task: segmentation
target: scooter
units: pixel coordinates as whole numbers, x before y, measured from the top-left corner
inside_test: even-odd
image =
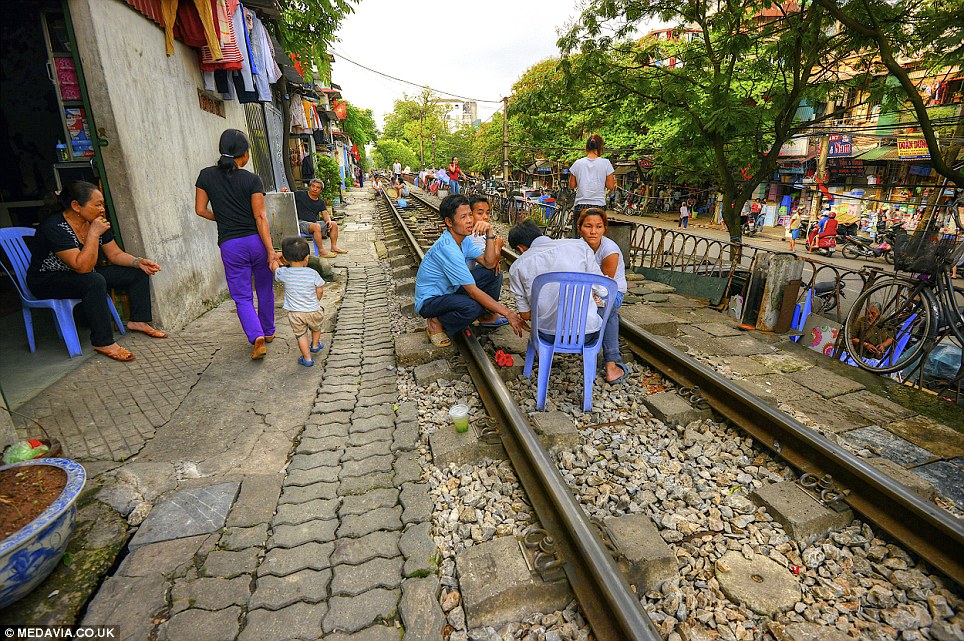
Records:
[[[878,258],[883,257],[888,264],[893,264],[894,260],[893,257],[891,244],[885,240],[876,244],[872,241],[868,239],[863,239],[853,235],[846,235],[842,236],[837,236],[845,243],[842,249],[842,256],[849,259],[856,259],[861,257],[868,258]]]
[[[814,284],[812,288],[813,292],[813,308],[822,312],[828,312],[834,309],[837,304],[837,284],[833,281],[822,281]],[[839,295],[841,299],[845,298],[844,288],[840,288]]]
[[[828,257],[832,256],[837,243],[835,235],[819,236],[819,222],[812,223],[808,232],[807,240],[808,252],[815,253]]]

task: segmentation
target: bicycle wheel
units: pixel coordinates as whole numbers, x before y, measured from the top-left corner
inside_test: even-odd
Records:
[[[884,252],[884,257],[886,264],[893,265],[895,261],[893,252],[892,250],[888,250]]]
[[[931,293],[923,286],[895,279],[891,279],[876,284],[859,296],[850,311],[843,328],[845,341],[844,346],[854,363],[866,370],[881,374],[891,373],[902,369],[914,361],[923,349],[931,329],[934,306]]]

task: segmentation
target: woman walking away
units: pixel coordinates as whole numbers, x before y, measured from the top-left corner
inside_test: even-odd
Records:
[[[684,200],[680,207],[679,216],[678,227],[685,229],[687,228],[689,219],[691,214],[689,204]]]
[[[605,211],[600,208],[590,208],[582,211],[578,220],[578,227],[580,236],[594,252],[596,261],[604,275],[616,281],[617,291],[613,309],[603,330],[602,348],[605,365],[605,378],[608,384],[620,384],[628,378],[629,372],[627,368],[621,361],[618,338],[619,317],[618,312],[628,287],[625,275],[625,263],[621,251],[616,243],[604,235],[609,227]],[[603,311],[601,306],[599,312]]]
[[[26,280],[29,290],[38,298],[79,298],[91,329],[90,339],[94,350],[115,360],[126,362],[135,358],[132,353],[115,342],[111,325],[112,319],[108,303],[108,288],[127,289],[130,308],[129,330],[143,333],[153,338],[167,338],[166,334],[150,325],[152,318],[149,277],[161,270],[160,266],[151,260],[126,253],[116,243],[107,220],[103,193],[94,185],[80,180],[66,185],[57,195],[59,212],[44,219],[36,233]],[[101,250],[110,265],[96,267]]]
[[[220,158],[215,166],[202,169],[196,181],[196,214],[217,224],[220,251],[230,295],[236,304],[238,317],[249,342],[253,345],[251,359],[263,359],[267,352],[266,344],[274,340],[275,328],[274,298],[272,268],[277,268],[278,258],[274,250],[265,213],[264,189],[260,176],[243,169],[250,159],[249,143],[244,133],[235,129],[228,129],[222,133],[219,144]],[[258,300],[257,313],[253,304],[252,276]]]
[[[600,157],[604,143],[602,137],[597,134],[592,134],[586,142],[586,156],[573,163],[569,170],[570,174],[569,183],[570,188],[576,190],[572,223],[572,237],[577,239],[580,235],[578,228],[578,217],[583,210],[590,208],[596,208],[605,209],[606,201],[606,189],[612,191],[615,187],[614,169],[609,160]]]

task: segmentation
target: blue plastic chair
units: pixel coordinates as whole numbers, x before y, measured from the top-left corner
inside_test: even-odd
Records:
[[[552,272],[537,276],[533,282],[530,298],[532,314],[530,339],[528,343],[524,373],[527,378],[531,376],[534,358],[538,351],[539,367],[537,383],[537,409],[544,410],[549,376],[553,357],[556,352],[582,354],[584,369],[584,411],[590,411],[592,404],[592,388],[595,377],[597,357],[602,347],[603,329],[613,309],[618,288],[615,281],[607,277],[577,272]],[[557,285],[559,290],[555,331],[539,327],[539,301],[542,290],[546,285]],[[586,329],[587,313],[591,308],[595,314],[597,309],[593,297],[593,286],[601,286],[607,290],[601,328],[592,343],[586,343]],[[552,335],[552,343],[545,340],[542,335]]]
[[[791,323],[791,328],[798,331],[802,332],[808,318],[812,310],[812,305],[813,291],[812,288],[807,290],[807,294],[803,303],[795,305],[793,319]],[[801,336],[793,336],[790,340],[794,342],[799,342]]]
[[[74,308],[82,299],[38,299],[32,295],[26,283],[26,275],[31,259],[31,255],[24,239],[35,235],[35,229],[22,227],[0,228],[0,245],[11,263],[13,274],[3,264],[3,269],[11,279],[17,289],[22,302],[22,309],[30,352],[35,352],[35,341],[32,322],[32,309],[45,308],[53,310],[57,332],[65,343],[70,357],[80,355],[82,351],[73,315]],[[108,296],[108,306],[119,331],[122,335],[126,333],[122,322],[110,296]]]
[[[892,348],[889,349],[883,360],[883,366],[889,366],[897,362],[905,349],[911,337],[911,329],[917,317],[916,312],[906,319],[898,331],[897,336]],[[840,360],[852,366],[859,367],[858,364],[845,349],[841,355]],[[868,364],[875,367],[881,364],[881,359],[865,359]]]
[[[316,255],[320,256],[323,255],[317,242],[314,238],[313,234],[301,234],[301,237],[306,239],[314,245]]]

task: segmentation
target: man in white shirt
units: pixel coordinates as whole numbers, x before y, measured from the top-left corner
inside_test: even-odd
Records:
[[[402,166],[397,158],[396,158],[393,165],[393,173],[396,179],[400,181],[402,178]]]
[[[555,240],[543,235],[539,228],[528,219],[513,227],[508,234],[508,244],[520,253],[520,258],[513,263],[509,270],[510,288],[516,299],[518,311],[524,320],[531,320],[530,296],[534,279],[541,274],[560,271],[588,273],[603,276],[589,245],[581,239],[565,239]],[[551,335],[555,331],[558,302],[558,286],[548,286],[541,291],[538,324],[541,334]],[[587,316],[586,331],[587,335],[601,331],[602,321],[595,306],[589,306],[586,311]],[[605,295],[604,287],[598,294]]]

